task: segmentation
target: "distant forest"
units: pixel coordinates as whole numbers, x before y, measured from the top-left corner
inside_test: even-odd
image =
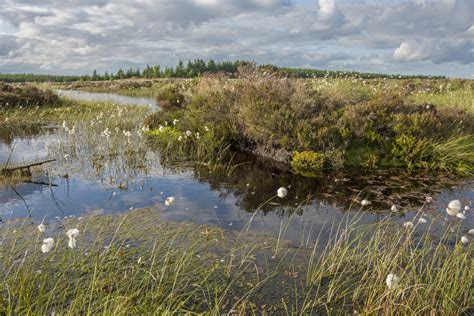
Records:
[[[224,73],[231,77],[236,75],[240,65],[252,64],[248,61],[230,61],[216,62],[212,59],[207,62],[201,59],[198,59],[185,63],[181,60],[176,67],[167,67],[163,68],[159,65],[152,66],[148,65],[142,70],[138,68],[120,69],[115,73],[107,71],[100,75],[95,69],[91,75],[75,76],[51,75],[25,74],[0,74],[0,81],[7,82],[57,82],[86,81],[97,81],[136,78],[193,78],[210,73]],[[281,76],[295,77],[300,78],[342,77],[377,78],[446,78],[443,76],[424,76],[420,75],[412,76],[383,74],[379,73],[368,73],[352,71],[335,71],[311,69],[282,67],[268,64],[257,66],[262,72],[273,73],[277,73]]]

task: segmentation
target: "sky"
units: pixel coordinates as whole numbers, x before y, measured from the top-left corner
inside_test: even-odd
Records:
[[[93,70],[115,72],[118,68],[143,67],[148,64],[175,65],[180,59],[249,60],[262,64],[270,63],[281,66],[408,74],[441,75],[474,79],[474,0],[217,0],[0,0],[0,72],[11,73],[90,74]]]

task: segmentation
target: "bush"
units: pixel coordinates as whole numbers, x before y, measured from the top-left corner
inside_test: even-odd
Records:
[[[45,106],[54,106],[59,104],[60,100],[58,96],[48,90],[42,90],[32,86],[28,85],[13,85],[0,83],[0,108],[28,107]]]
[[[179,85],[175,83],[171,83],[162,87],[157,91],[156,98],[159,106],[164,109],[175,108],[179,108],[184,106],[185,99],[184,95],[181,90]]]
[[[338,169],[344,166],[373,168],[384,167],[398,167],[449,170],[466,170],[470,160],[464,160],[458,168],[454,162],[462,156],[450,155],[448,168],[436,158],[448,156],[435,151],[433,144],[444,144],[448,141],[474,134],[474,115],[464,110],[451,108],[440,108],[427,104],[413,104],[402,98],[403,94],[399,90],[377,92],[366,87],[356,88],[357,92],[353,99],[347,98],[347,91],[352,91],[349,80],[342,83],[345,89],[340,95],[337,90],[316,90],[312,81],[263,75],[250,65],[240,68],[238,79],[230,79],[222,75],[207,76],[199,79],[192,87],[190,95],[183,107],[172,106],[148,119],[150,127],[157,127],[178,118],[180,123],[175,127],[182,132],[188,131],[204,133],[203,126],[209,126],[213,132],[213,141],[221,147],[229,145],[245,149],[290,164],[293,171],[309,175],[324,169]],[[175,89],[169,87],[164,90],[170,96]],[[462,147],[473,155],[472,147]],[[292,153],[297,152],[291,161]]]

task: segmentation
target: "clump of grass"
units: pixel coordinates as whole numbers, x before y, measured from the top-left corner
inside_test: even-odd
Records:
[[[142,120],[147,112],[147,108],[135,106],[121,106],[108,102],[75,101],[67,98],[61,98],[59,106],[46,105],[42,107],[35,107],[31,108],[19,107],[6,109],[0,112],[0,122],[5,125],[15,126],[57,124],[66,121],[70,121],[73,119],[77,121],[90,121],[101,115],[113,115],[112,118],[116,117],[119,111],[125,114],[124,117]],[[130,115],[132,113],[135,115]]]
[[[79,314],[116,313],[136,314],[158,309],[160,313],[206,313],[211,314],[234,313],[350,313],[419,314],[428,313],[455,314],[470,313],[474,300],[474,295],[471,290],[474,274],[472,268],[473,245],[462,245],[455,224],[448,224],[440,237],[434,237],[429,230],[421,235],[417,234],[418,227],[408,228],[385,219],[373,224],[360,224],[357,216],[321,231],[315,243],[305,242],[303,248],[294,247],[285,238],[286,224],[282,223],[278,239],[247,232],[236,233],[192,224],[163,222],[153,209],[143,209],[120,215],[86,216],[79,219],[67,219],[63,224],[46,223],[46,232],[42,234],[28,222],[10,223],[2,229],[2,265],[0,283],[0,313],[28,313],[40,314],[61,313]],[[65,230],[75,227],[80,230],[76,249],[68,249]],[[56,245],[50,253],[43,254],[40,250],[41,239],[53,236]],[[390,289],[384,281],[390,272],[400,278],[400,283]]]
[[[1,83],[0,81],[0,109],[5,109],[22,107],[27,108],[35,107],[52,106],[56,106],[60,104],[60,100],[55,94],[48,90],[42,90],[30,85],[16,85]]]

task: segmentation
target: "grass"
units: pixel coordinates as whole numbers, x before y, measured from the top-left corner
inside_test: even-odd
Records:
[[[331,226],[315,241],[300,249],[284,239],[286,225],[283,221],[279,238],[244,232],[232,232],[193,224],[163,222],[153,209],[142,209],[121,215],[89,216],[65,219],[64,223],[46,223],[48,231],[43,235],[28,220],[9,224],[2,230],[2,268],[0,310],[2,314],[30,313],[35,314],[141,314],[153,311],[160,313],[204,313],[214,315],[225,313],[248,314],[274,313],[293,314],[315,313],[322,314],[358,313],[365,314],[408,314],[415,315],[428,313],[459,314],[472,312],[474,296],[471,290],[474,274],[472,269],[473,257],[472,243],[464,246],[459,242],[456,223],[449,224],[440,239],[428,233],[416,237],[417,226],[412,231],[385,219],[370,225],[361,225],[356,217]],[[80,228],[79,248],[68,249],[64,231],[73,227]],[[41,239],[53,236],[56,243],[52,252],[44,254],[40,252]],[[401,278],[400,286],[392,289],[386,288],[385,279],[388,273],[394,273]]]

